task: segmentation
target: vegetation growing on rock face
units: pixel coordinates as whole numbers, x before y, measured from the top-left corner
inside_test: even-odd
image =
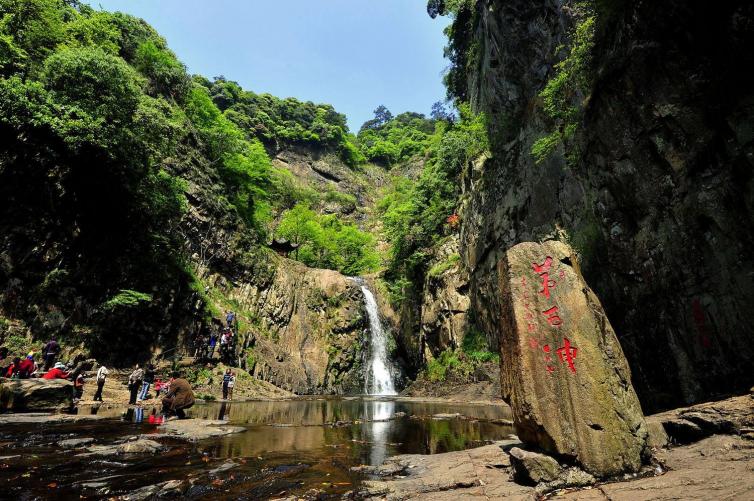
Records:
[[[360,230],[355,225],[342,223],[335,215],[318,215],[305,204],[301,203],[285,212],[275,233],[300,247],[294,251],[293,257],[312,267],[335,269],[349,276],[375,271],[380,263],[375,248],[375,238],[370,234]]]
[[[164,41],[146,22],[124,14],[101,12],[75,2],[59,0],[0,0],[0,182],[2,251],[5,259],[0,267],[2,284],[12,284],[3,296],[4,307],[29,320],[49,310],[64,322],[39,321],[36,336],[46,336],[47,325],[62,326],[61,337],[82,331],[94,351],[109,345],[132,355],[152,342],[172,346],[176,341],[176,322],[208,321],[205,313],[215,314],[193,268],[233,264],[238,269],[258,269],[259,262],[245,257],[268,238],[274,216],[286,205],[285,197],[299,198],[280,169],[272,168],[265,146],[268,142],[307,141],[339,150],[355,165],[363,161],[345,125],[345,118],[328,106],[254,95],[237,89],[236,102],[220,99],[233,87],[230,82],[191,78]],[[350,227],[340,232],[342,242],[358,241]],[[337,265],[354,269],[360,259],[350,257]],[[248,118],[270,127],[261,129],[246,122]]]
[[[237,83],[218,76],[213,82],[200,77],[196,81],[206,88],[212,100],[227,117],[246,132],[249,138],[256,138],[277,150],[288,144],[303,144],[328,148],[338,152],[346,163],[354,168],[365,160],[355,145],[353,136],[349,133],[345,115],[337,112],[331,105],[300,101],[294,98],[281,99],[268,94],[257,94],[242,89]]]
[[[467,163],[487,149],[486,129],[483,115],[473,115],[468,105],[462,104],[459,108],[459,118],[457,122],[435,121],[435,131],[425,140],[423,153],[424,165],[418,179],[414,180],[401,176],[396,177],[376,206],[383,223],[385,234],[391,245],[386,274],[389,281],[404,288],[407,284],[422,281],[428,261],[428,248],[446,233],[447,219],[455,214],[460,196],[459,182],[461,173]]]
[[[589,93],[591,84],[591,63],[595,32],[595,16],[589,2],[579,2],[576,7],[584,11],[575,28],[565,58],[555,65],[555,72],[539,95],[542,100],[545,113],[554,121],[555,129],[551,133],[537,140],[533,145],[531,151],[536,163],[541,163],[561,144],[567,144],[577,130],[582,107],[581,103]],[[569,151],[568,158],[574,160],[575,151]]]

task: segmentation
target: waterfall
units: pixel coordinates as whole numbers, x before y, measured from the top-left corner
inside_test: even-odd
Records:
[[[379,315],[378,307],[374,296],[362,280],[356,279],[363,293],[365,306],[369,319],[371,336],[370,343],[370,351],[369,370],[367,374],[365,386],[365,393],[372,395],[396,395],[391,371],[393,367],[388,358],[387,341],[387,335],[383,328]]]

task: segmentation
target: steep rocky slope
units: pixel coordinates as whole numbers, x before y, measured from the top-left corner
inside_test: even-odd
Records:
[[[554,123],[544,110],[540,93],[559,70],[555,66],[573,44],[573,32],[583,20],[577,2],[549,0],[545,2],[479,0],[466,19],[470,26],[465,43],[478,49],[466,82],[469,96],[489,117],[494,158],[465,172],[460,255],[471,273],[471,307],[494,343],[500,328],[497,263],[505,249],[521,241],[563,237],[580,250],[586,278],[602,299],[630,363],[637,392],[647,410],[691,402],[751,385],[754,329],[747,317],[754,261],[749,250],[754,240],[754,193],[751,186],[754,163],[754,112],[750,48],[754,43],[754,10],[748,2],[729,2],[713,7],[699,2],[597,2],[591,81],[587,94],[570,96],[583,113],[574,136],[537,165],[532,149],[537,140],[550,133]]]

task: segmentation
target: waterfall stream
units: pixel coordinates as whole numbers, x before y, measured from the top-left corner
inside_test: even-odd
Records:
[[[388,357],[387,340],[387,334],[384,330],[380,318],[377,303],[373,294],[362,280],[356,279],[363,293],[365,307],[369,318],[370,330],[370,352],[369,369],[365,383],[365,393],[372,395],[396,395],[393,379],[392,366]]]

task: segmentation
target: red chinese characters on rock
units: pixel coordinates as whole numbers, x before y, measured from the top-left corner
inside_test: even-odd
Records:
[[[537,274],[542,278],[542,289],[539,293],[550,299],[550,289],[555,287],[557,284],[554,280],[550,279],[550,274],[553,257],[547,256],[544,262],[540,266],[536,263],[532,263],[532,267]]]
[[[526,321],[529,334],[529,344],[531,349],[538,350],[541,344],[544,355],[545,367],[548,374],[553,374],[556,370],[552,353],[552,349],[549,344],[542,344],[539,339],[531,335],[538,329],[531,306],[529,292],[526,287],[527,283],[526,278],[522,277],[521,284],[524,291],[523,295]],[[542,264],[532,263],[532,269],[541,279],[541,289],[538,293],[551,300],[551,290],[557,286],[557,282],[551,278],[553,258],[547,255]],[[556,350],[560,362],[568,367],[572,373],[576,373],[575,360],[579,349],[571,345],[569,339],[563,337],[563,346]],[[556,329],[560,328],[564,323],[559,314],[559,309],[556,304],[550,308],[541,312],[550,326]],[[560,280],[565,279],[565,274],[562,269],[559,274]]]
[[[562,362],[567,364],[571,372],[576,373],[574,361],[577,355],[578,350],[576,347],[572,347],[568,338],[564,338],[564,346],[558,349],[557,352],[559,357]]]

